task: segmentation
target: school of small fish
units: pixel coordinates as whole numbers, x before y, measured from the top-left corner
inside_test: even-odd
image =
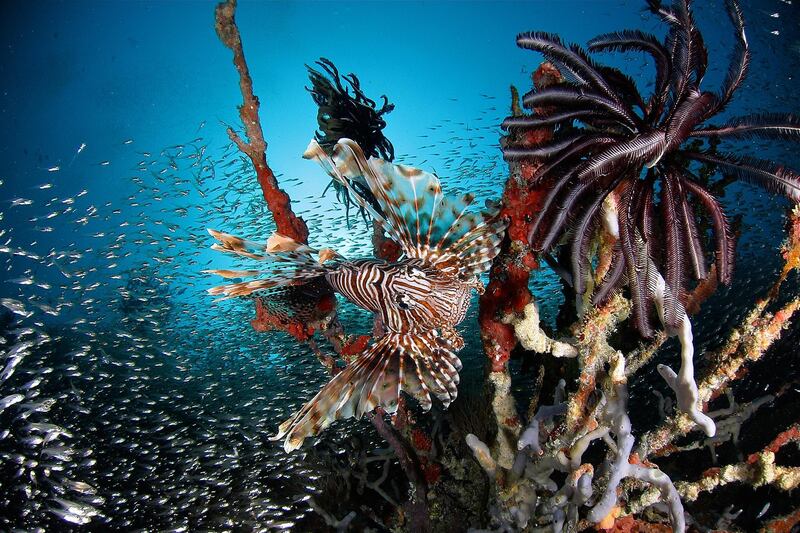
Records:
[[[91,148],[82,142],[63,164],[40,169],[49,179],[27,189],[29,193],[0,202],[0,264],[4,272],[0,291],[0,531],[44,531],[86,527],[121,530],[276,530],[292,528],[313,511],[307,503],[325,472],[304,453],[288,455],[269,439],[276,422],[285,418],[327,380],[312,351],[279,334],[252,331],[253,306],[245,301],[210,304],[205,293],[212,281],[202,272],[216,259],[208,250],[207,227],[245,228],[248,235],[268,235],[275,230],[249,162],[232,144],[216,149],[199,138],[161,150],[143,151],[132,138],[121,142],[136,158],[133,168],[120,171],[117,161],[90,159]],[[445,186],[469,181],[470,190],[480,199],[498,197],[505,170],[496,154],[500,114],[487,95],[487,111],[470,124],[455,122],[430,127],[414,157],[398,154],[403,161],[433,168],[448,178]],[[307,178],[277,176],[317,238],[341,250],[370,252],[370,227],[351,219],[355,232],[335,231],[348,225],[332,194],[320,197],[329,179],[309,163]],[[78,171],[95,169],[124,182],[122,199],[113,201],[82,188],[70,192]],[[369,330],[368,317],[356,309],[341,307],[342,321],[359,333]]]

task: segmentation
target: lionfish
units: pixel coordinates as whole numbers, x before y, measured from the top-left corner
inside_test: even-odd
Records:
[[[486,271],[498,252],[506,224],[495,205],[478,212],[468,212],[474,195],[445,196],[437,176],[412,167],[392,164],[376,157],[366,158],[358,143],[342,138],[333,148],[331,157],[316,141],[312,141],[302,157],[316,160],[384,230],[401,248],[404,254],[395,263],[376,259],[349,260],[330,249],[317,250],[276,233],[264,244],[209,230],[218,241],[212,248],[257,261],[263,268],[241,271],[210,271],[229,278],[261,277],[252,281],[244,281],[212,288],[209,293],[227,298],[241,296],[266,296],[278,289],[306,284],[321,278],[346,299],[375,314],[379,335],[355,361],[335,376],[320,392],[280,426],[274,440],[283,439],[286,452],[299,448],[306,437],[317,434],[338,419],[361,416],[380,406],[388,413],[396,412],[401,390],[417,400],[424,411],[431,409],[431,393],[447,407],[456,397],[461,363],[456,354],[465,344],[454,327],[465,319],[473,289],[484,291],[478,276]],[[366,194],[351,184],[365,182],[377,205],[366,199]]]

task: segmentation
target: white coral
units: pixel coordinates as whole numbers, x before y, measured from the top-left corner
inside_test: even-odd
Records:
[[[538,308],[534,300],[525,306],[522,317],[515,315],[507,316],[503,323],[511,324],[514,328],[515,334],[521,345],[527,350],[534,351],[540,353],[549,353],[556,357],[576,357],[578,352],[575,347],[565,342],[559,341],[549,338],[540,326],[540,318]]]

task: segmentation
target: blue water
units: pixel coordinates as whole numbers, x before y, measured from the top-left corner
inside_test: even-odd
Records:
[[[98,488],[100,514],[86,527],[121,529],[178,527],[219,529],[279,525],[313,514],[298,496],[310,491],[290,475],[305,474],[302,457],[288,457],[264,437],[323,383],[326,376],[309,349],[280,334],[256,334],[248,325],[253,309],[243,302],[213,303],[205,292],[214,282],[199,271],[216,263],[206,226],[263,239],[273,228],[253,175],[225,135],[227,123],[238,129],[239,88],[230,53],[214,34],[213,2],[82,2],[4,3],[0,9],[0,229],[0,243],[22,253],[4,252],[0,257],[0,297],[21,300],[33,315],[15,321],[51,335],[24,363],[15,380],[52,366],[41,396],[58,400],[49,415],[73,433],[69,472]],[[355,72],[371,98],[386,94],[397,107],[386,118],[397,161],[438,172],[446,188],[474,191],[482,198],[498,198],[508,173],[498,145],[499,123],[508,113],[510,84],[525,89],[542,58],[513,44],[517,32],[535,29],[558,33],[565,41],[583,43],[599,33],[634,27],[661,34],[662,28],[637,0],[577,2],[241,2],[236,15],[260,107],[269,162],[310,227],[312,244],[329,244],[351,257],[370,254],[369,229],[357,222],[348,232],[333,194],[320,198],[328,178],[301,155],[315,131],[317,110],[307,91],[306,65],[326,56],[344,73]],[[700,347],[718,342],[720,333],[738,321],[781,263],[777,250],[784,202],[750,186],[735,185],[723,201],[744,220],[736,282],[713,298],[696,328]],[[797,74],[800,67],[800,6],[786,0],[743,2],[753,60],[748,78],[728,112],[798,111]],[[0,529],[67,526],[53,512],[52,492],[38,466],[9,481],[0,480]],[[694,7],[712,60],[704,87],[717,88],[724,74],[733,38],[720,1],[708,1]],[[478,394],[483,371],[474,308],[462,328],[467,341],[464,388]],[[532,282],[546,322],[553,324],[562,296],[555,274],[546,270]],[[747,149],[800,168],[796,146],[752,141]],[[609,59],[642,82],[652,76],[652,66],[637,55]],[[354,330],[369,331],[368,316],[345,309],[345,323]],[[0,441],[2,453],[31,455],[12,435]],[[140,298],[132,312],[121,309],[126,290]],[[165,425],[180,436],[153,437],[152,428]],[[139,276],[151,286],[130,285],[129,278]],[[206,479],[216,476],[229,490],[221,489]]]

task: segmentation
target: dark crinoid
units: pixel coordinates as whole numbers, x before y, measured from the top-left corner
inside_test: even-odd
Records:
[[[312,86],[307,88],[318,107],[317,118],[319,129],[315,134],[316,141],[327,150],[331,150],[341,138],[352,139],[361,147],[367,157],[379,157],[387,161],[394,160],[394,147],[382,132],[386,125],[383,115],[392,111],[394,107],[385,95],[381,96],[383,103],[379,109],[375,101],[367,97],[362,90],[359,79],[355,74],[341,75],[333,63],[324,57],[315,63],[321,68],[321,72],[306,64]],[[344,203],[349,212],[351,202],[346,190],[337,183],[332,181],[340,201]],[[371,198],[371,194],[364,184],[356,183],[354,187]]]
[[[534,249],[545,252],[559,242],[569,247],[573,286],[580,295],[587,290],[588,252],[593,231],[601,221],[604,199],[615,190],[618,197],[617,217],[619,238],[608,274],[593,294],[596,303],[627,282],[631,293],[637,327],[644,336],[652,334],[649,312],[653,292],[648,289],[648,265],[654,264],[669,288],[664,319],[666,326],[676,328],[683,315],[681,300],[687,291],[687,277],[706,279],[710,270],[703,245],[715,248],[716,275],[721,283],[730,283],[735,245],[730,225],[718,201],[707,189],[707,180],[698,176],[698,167],[711,168],[727,177],[741,179],[800,200],[800,175],[774,162],[717,152],[716,140],[735,137],[800,138],[800,119],[790,114],[757,114],[734,119],[719,127],[706,124],[726,107],[746,75],[749,57],[742,13],[736,1],[728,1],[727,10],[737,37],[726,78],[718,94],[699,89],[707,67],[707,52],[686,0],[677,0],[668,8],[656,0],[649,0],[649,9],[669,25],[665,42],[640,31],[629,30],[597,36],[588,43],[588,51],[640,51],[655,59],[656,74],[653,94],[645,101],[632,79],[617,69],[598,64],[578,45],[565,46],[556,35],[534,32],[518,35],[517,46],[539,52],[560,69],[567,82],[525,95],[522,104],[535,110],[534,115],[509,117],[502,126],[512,131],[503,150],[506,160],[533,158],[544,162],[535,176],[539,185],[548,188],[543,207],[528,236]],[[514,142],[525,129],[553,126],[557,134],[549,144],[527,148]],[[713,231],[701,231],[706,219]]]

